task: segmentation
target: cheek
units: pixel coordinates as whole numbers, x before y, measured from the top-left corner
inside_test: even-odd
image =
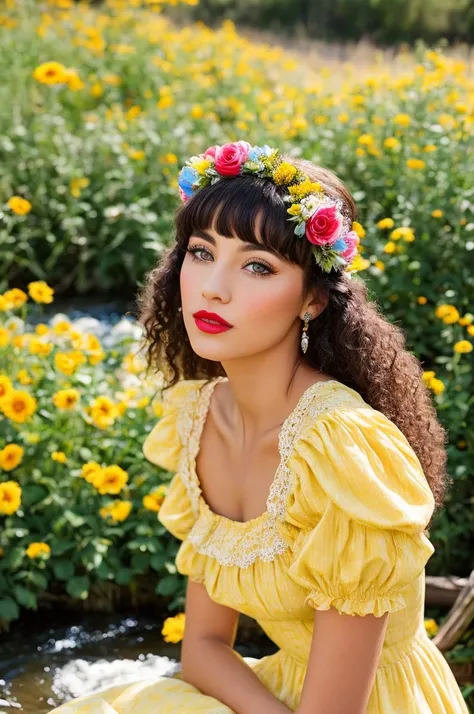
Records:
[[[180,274],[180,288],[182,305],[185,307],[189,304],[193,297],[199,289],[199,285],[197,271],[193,270],[193,269],[186,257],[184,262],[183,262]]]
[[[252,320],[261,323],[266,320],[267,325],[279,325],[284,331],[293,320],[300,310],[302,297],[298,281],[281,279],[276,276],[273,278],[263,279],[255,278],[253,282],[258,283],[252,290],[243,291],[239,301]]]

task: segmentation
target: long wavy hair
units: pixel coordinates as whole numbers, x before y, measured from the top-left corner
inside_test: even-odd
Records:
[[[162,372],[169,387],[181,379],[212,379],[225,374],[221,364],[198,356],[191,347],[180,311],[180,294],[179,275],[192,231],[213,227],[221,235],[238,237],[247,242],[256,243],[255,228],[258,217],[263,214],[264,219],[260,224],[260,242],[304,271],[304,287],[322,289],[328,297],[327,308],[308,324],[309,346],[304,358],[315,368],[326,373],[359,393],[366,402],[392,420],[406,437],[418,458],[435,499],[435,512],[442,505],[450,479],[446,472],[447,454],[446,450],[447,432],[438,420],[431,394],[422,379],[423,370],[420,361],[405,348],[406,339],[402,330],[384,317],[375,301],[369,301],[367,285],[356,274],[351,278],[342,270],[326,273],[314,262],[309,241],[296,238],[293,224],[288,221],[287,206],[282,200],[286,189],[250,174],[219,181],[201,189],[177,209],[175,216],[175,240],[156,266],[149,271],[137,297],[139,323],[143,326],[147,368]],[[303,159],[284,157],[320,184],[329,196],[343,199],[345,211],[353,222],[358,217],[354,200],[344,183],[332,172]]]

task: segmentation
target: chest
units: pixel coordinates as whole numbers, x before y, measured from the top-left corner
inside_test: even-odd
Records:
[[[246,443],[232,438],[232,434],[222,433],[211,421],[206,427],[202,435],[199,452],[196,459],[196,470],[203,498],[212,511],[229,519],[241,522],[250,520],[259,516],[266,511],[268,495],[281,459],[278,446],[278,430],[267,434],[254,443]]]

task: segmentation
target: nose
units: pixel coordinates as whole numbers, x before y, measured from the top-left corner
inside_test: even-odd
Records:
[[[205,281],[202,287],[202,294],[205,299],[209,301],[218,301],[225,304],[229,302],[231,298],[230,278],[227,272],[220,267],[213,267],[208,273]]]

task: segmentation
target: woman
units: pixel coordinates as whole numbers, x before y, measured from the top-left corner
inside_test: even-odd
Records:
[[[447,483],[444,429],[438,422],[418,361],[405,348],[402,330],[388,322],[368,299],[366,286],[348,270],[357,253],[358,236],[352,229],[356,214],[352,196],[335,175],[304,160],[280,157],[279,151],[242,142],[213,147],[188,161],[180,173],[179,190],[184,203],[176,214],[176,242],[158,267],[151,271],[140,299],[140,319],[146,330],[149,364],[165,371],[168,381],[164,414],[145,440],[143,453],[153,463],[175,472],[158,518],[182,542],[176,561],[178,571],[187,576],[186,617],[180,672],[172,676],[118,686],[61,706],[60,714],[232,714],[466,714],[468,710],[448,664],[424,630],[424,567],[434,551],[426,530],[436,508],[441,507]],[[241,657],[233,648],[240,612],[255,618],[280,649],[276,654],[257,659]]]

